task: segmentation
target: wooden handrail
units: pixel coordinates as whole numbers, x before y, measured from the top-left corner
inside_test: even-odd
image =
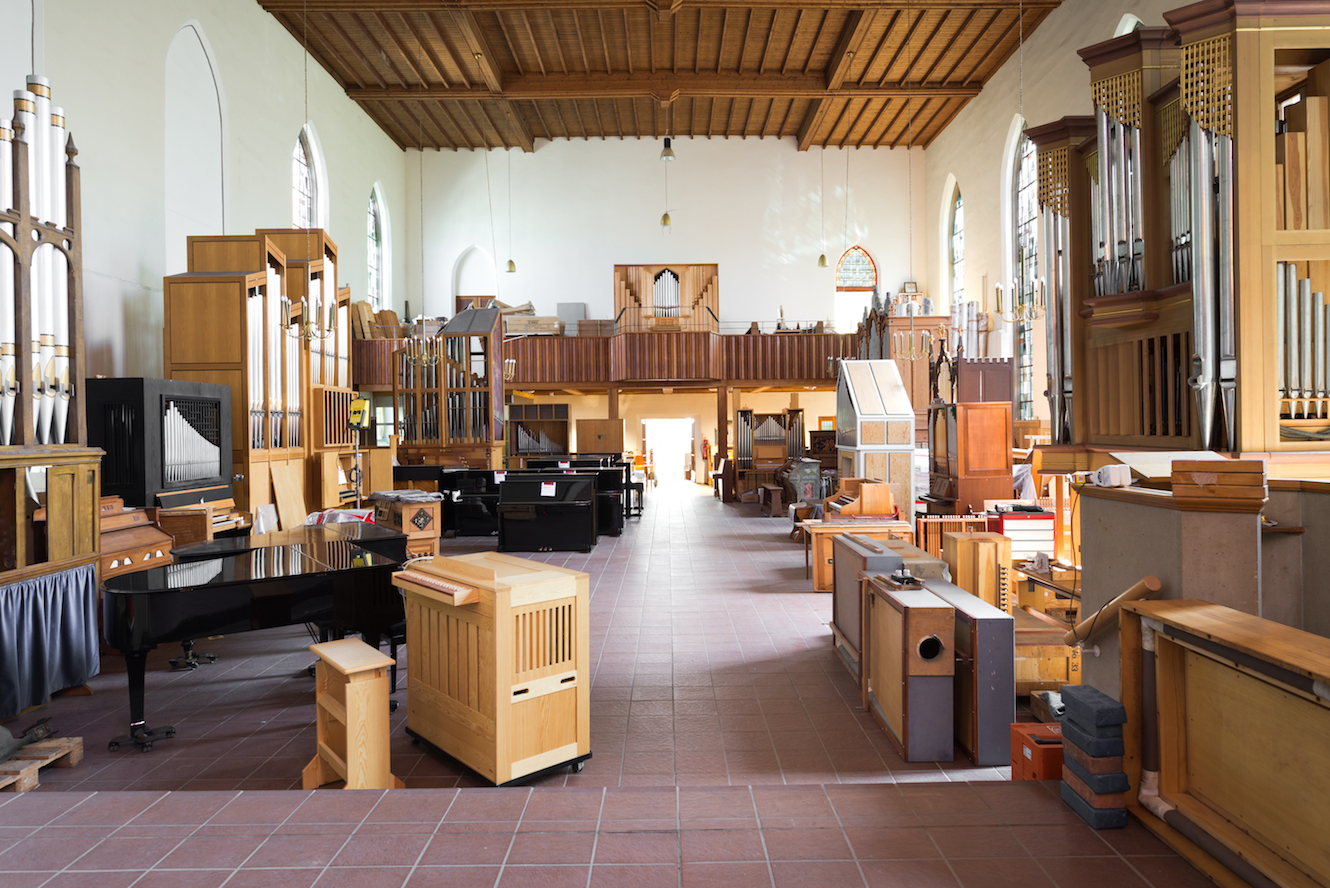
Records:
[[[1083,620],[1064,635],[1064,644],[1073,645],[1084,642],[1104,629],[1114,625],[1125,602],[1147,598],[1160,591],[1162,585],[1159,579],[1152,575],[1147,575],[1131,587],[1110,601],[1089,617]]]

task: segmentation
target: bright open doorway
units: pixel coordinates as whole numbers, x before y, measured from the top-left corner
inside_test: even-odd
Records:
[[[654,468],[654,475],[658,485],[673,485],[687,482],[696,468],[694,457],[694,420],[690,418],[649,418],[643,420],[643,449]]]

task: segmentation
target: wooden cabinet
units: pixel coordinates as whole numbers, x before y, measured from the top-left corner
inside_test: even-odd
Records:
[[[226,385],[231,388],[231,442],[235,500],[242,510],[252,513],[261,505],[274,502],[269,480],[271,464],[303,456],[306,416],[301,370],[303,346],[298,327],[292,324],[283,292],[287,270],[285,256],[266,237],[190,238],[190,272],[164,278],[164,375],[170,379]],[[245,264],[238,270],[221,266]]]
[[[999,533],[979,531],[975,532],[944,532],[942,548],[943,559],[948,565],[955,585],[979,598],[988,605],[1010,613],[1016,604],[1012,592],[1012,540]]]
[[[984,501],[992,499],[1010,499],[1012,495],[1011,406],[1009,402],[961,403],[930,408],[930,493],[923,498],[930,514],[965,515],[983,511]]]
[[[576,423],[576,445],[578,454],[622,454],[624,450],[624,419],[578,419]]]
[[[569,417],[568,405],[549,403],[515,403],[508,406],[508,422],[506,426],[508,439],[507,448],[511,468],[525,468],[525,459],[532,458],[563,456],[570,454]]]
[[[842,522],[828,521],[806,521],[799,524],[809,535],[810,542],[814,591],[829,592],[834,589],[834,552],[832,546],[832,537],[847,532],[875,540],[899,540],[913,544],[914,534],[909,522],[897,520],[875,520],[865,519]],[[941,562],[930,558],[938,564],[937,576],[941,576]]]
[[[577,763],[590,756],[589,709],[589,590],[587,574],[494,552],[447,558],[439,557],[394,575],[393,582],[405,595],[408,663],[407,731],[459,760],[495,784],[504,784],[557,766]]]

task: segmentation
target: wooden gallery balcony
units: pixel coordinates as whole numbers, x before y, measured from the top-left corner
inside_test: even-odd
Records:
[[[726,335],[710,332],[677,332],[625,332],[606,337],[535,336],[505,340],[502,357],[516,361],[515,375],[508,386],[532,389],[607,388],[628,385],[679,384],[782,385],[832,385],[835,378],[827,358],[852,357],[852,334],[794,333]],[[361,339],[353,341],[353,375],[355,388],[368,391],[392,391],[392,353],[402,347],[402,340]]]

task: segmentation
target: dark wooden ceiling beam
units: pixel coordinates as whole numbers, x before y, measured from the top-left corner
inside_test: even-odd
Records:
[[[763,46],[763,50],[759,62],[758,72],[760,75],[765,73],[768,55],[770,51],[781,11],[780,8],[772,11],[772,17],[767,29],[766,39]]]
[[[787,72],[793,48],[797,41],[799,30],[802,25],[805,12],[804,8],[800,8],[792,31],[790,40],[787,46],[784,60],[781,67],[781,74],[785,75]]]
[[[469,89],[473,85],[469,76],[467,67],[454,51],[453,46],[449,38],[457,39],[456,35],[449,33],[449,29],[444,26],[434,13],[430,11],[428,18],[451,65],[456,73],[456,77]]]
[[[490,91],[497,93],[503,91],[503,73],[493,52],[482,32],[474,13],[467,10],[452,10],[452,19],[479,69],[482,80]]]
[[[421,105],[426,115],[440,131],[445,134],[446,142],[455,149],[463,145],[470,148],[470,143],[465,134],[452,118],[448,117],[451,126],[459,135],[454,139],[449,130],[435,113],[436,109],[447,115],[446,109],[443,107],[443,103],[433,102],[422,102]]]
[[[557,27],[551,10],[546,9],[547,17],[550,29],[553,36],[562,72],[565,76],[569,73],[560,38],[559,37]]]
[[[499,25],[501,34],[504,40],[505,46],[509,53],[519,74],[524,74],[525,72],[520,55],[508,29],[503,10],[495,10],[495,16]]]
[[[433,25],[432,21],[427,18],[423,20],[402,13],[401,18],[408,31],[429,60],[432,67],[438,75],[441,82],[448,86],[450,77],[446,71],[444,63],[435,50],[432,41],[427,39],[426,25]]]
[[[817,137],[833,100],[829,98],[821,98],[814,102],[806,114],[797,131],[798,145],[798,151],[806,151],[818,141]]]
[[[884,27],[876,48],[868,62],[863,69],[859,81],[860,85],[866,83],[877,64],[902,13],[898,11],[892,11],[890,19]]]
[[[922,141],[921,147],[928,148],[931,143],[955,118],[968,103],[969,100],[961,99],[959,100],[951,100],[946,104],[953,106],[942,118],[938,123],[933,132],[927,135]]]
[[[530,21],[526,10],[521,10],[521,19],[532,47],[541,74],[544,75],[547,73],[542,55],[530,24]]]
[[[474,150],[475,145],[466,129],[456,120],[448,106],[448,102],[435,102],[435,107],[439,110],[448,121],[452,128],[456,130],[460,137],[460,141],[470,150]]]
[[[1010,36],[1017,31],[1018,26],[1022,21],[1022,14],[1018,11],[1007,27],[988,49],[974,64],[962,84],[969,84],[984,67],[996,52],[1000,51],[1003,45]]]
[[[414,53],[408,48],[388,22],[385,13],[373,12],[372,15],[375,21],[384,32],[405,61],[416,83],[423,85],[432,85],[424,73],[423,65],[418,63],[418,58],[424,55],[422,49],[418,43]],[[447,79],[440,76],[445,88],[447,85]]]
[[[903,54],[910,52],[907,56],[907,68],[916,56],[909,49],[915,33],[927,14],[914,10],[912,15],[907,15],[906,25],[907,29],[906,35],[883,70],[879,83],[885,82],[892,69]]]
[[[942,18],[932,25],[922,42],[922,48],[911,57],[904,72],[899,79],[904,82],[919,82],[923,79],[911,76],[926,56],[927,51],[931,46],[947,20],[952,15],[952,10],[942,11]]]
[[[386,89],[388,85],[386,80],[374,65],[366,57],[358,44],[331,14],[324,13],[323,17],[330,27],[342,40],[362,64],[371,74],[381,87]]]
[[[509,133],[526,154],[535,152],[534,136],[529,123],[515,103],[511,101],[502,101],[499,106],[504,114]]]
[[[980,93],[980,87],[943,84],[911,84],[895,83],[863,87],[848,84],[833,90],[826,89],[823,74],[789,77],[707,73],[696,75],[649,74],[640,73],[632,76],[622,75],[610,77],[603,74],[509,77],[502,92],[479,89],[404,88],[350,88],[345,91],[351,98],[380,100],[411,99],[423,95],[434,98],[461,99],[501,98],[516,99],[549,98],[593,98],[635,97],[652,98],[668,103],[683,96],[706,97],[882,98],[911,95],[973,98]]]
[[[924,74],[919,78],[921,82],[928,82],[938,67],[950,52],[975,16],[978,10],[971,9],[956,30],[951,38],[932,64]]]
[[[847,78],[853,63],[853,57],[859,50],[875,19],[875,10],[853,10],[848,18],[832,54],[826,74],[827,87],[832,90],[841,88]]]
[[[830,10],[822,10],[822,14],[818,26],[803,67],[803,74],[809,73],[813,58],[816,53],[817,48],[821,41],[827,20],[830,15]]]
[[[280,14],[274,16],[303,47],[317,43],[325,52],[314,51],[312,55],[343,89],[353,86],[364,86],[365,82],[350,64],[343,59],[327,36],[321,33],[312,21],[307,24],[299,17]]]
[[[578,10],[573,10],[572,15],[578,44],[584,66],[583,71],[589,74],[591,70],[589,64],[584,37],[581,26],[580,16]]]
[[[391,58],[375,38],[359,15],[353,14],[348,17],[373,48],[380,58],[388,67],[400,85],[405,89],[408,85],[407,81]]]
[[[608,44],[608,40],[603,15],[605,10],[597,9],[596,11],[598,27],[600,32],[603,56],[605,60],[606,74],[613,74],[612,61],[610,55]]]

